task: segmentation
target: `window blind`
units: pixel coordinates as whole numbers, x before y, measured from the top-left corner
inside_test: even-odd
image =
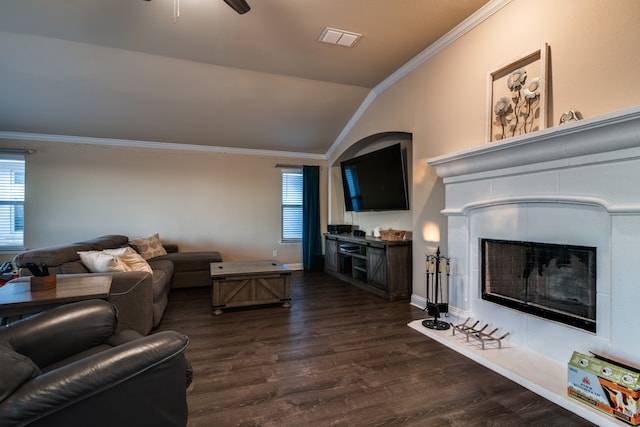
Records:
[[[303,190],[303,176],[301,171],[282,171],[282,241],[296,241],[302,239],[302,235],[303,217],[302,212]]]
[[[0,251],[20,251],[24,249],[24,206],[25,184],[25,159],[23,155],[0,154]]]

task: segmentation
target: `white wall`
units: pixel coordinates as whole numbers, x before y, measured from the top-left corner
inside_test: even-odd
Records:
[[[274,163],[321,165],[321,204],[322,224],[326,224],[326,167],[324,161],[301,158],[278,158],[249,155],[92,145],[51,142],[2,141],[2,145],[33,148],[36,152],[28,156],[26,164],[25,245],[30,248],[74,242],[104,234],[123,234],[132,237],[158,232],[162,240],[178,244],[181,250],[219,250],[225,260],[271,259],[274,250],[279,251],[276,259],[288,264],[302,263],[301,246],[297,244],[280,244],[280,169],[274,167]]]

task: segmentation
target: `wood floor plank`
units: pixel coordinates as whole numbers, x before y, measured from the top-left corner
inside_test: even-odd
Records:
[[[405,301],[389,302],[325,274],[295,272],[291,279],[292,308],[276,305],[227,310],[220,316],[211,315],[210,290],[206,288],[178,289],[171,293],[168,307],[158,330],[177,330],[189,336],[191,341],[186,354],[194,368],[194,388],[189,394],[189,427],[264,426],[531,426],[588,426],[592,424],[406,326],[413,320],[427,317],[424,312]]]

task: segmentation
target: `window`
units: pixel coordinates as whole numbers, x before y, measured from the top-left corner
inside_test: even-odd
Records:
[[[0,251],[8,251],[23,250],[24,216],[25,170],[25,164],[24,157],[7,155],[0,154]]]
[[[302,227],[303,219],[302,210],[303,188],[303,175],[301,170],[282,170],[282,234],[281,239],[285,242],[296,242],[302,240]]]

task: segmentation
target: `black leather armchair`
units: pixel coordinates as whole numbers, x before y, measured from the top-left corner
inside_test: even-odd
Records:
[[[106,301],[92,300],[62,306],[10,324],[0,329],[0,426],[154,426],[185,426],[187,421],[186,390],[190,382],[190,367],[184,355],[189,339],[177,332],[167,331],[145,336],[130,330],[116,333],[117,319],[115,309]]]

